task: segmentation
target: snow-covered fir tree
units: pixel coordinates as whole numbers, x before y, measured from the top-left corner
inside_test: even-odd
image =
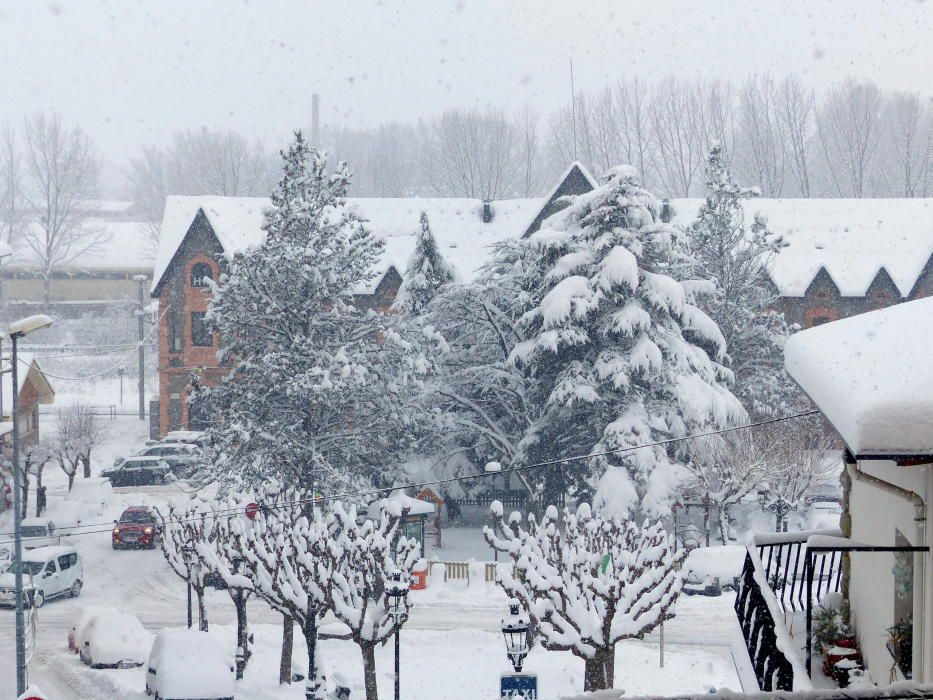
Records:
[[[454,269],[445,259],[438,248],[437,242],[431,230],[427,214],[421,211],[420,220],[420,227],[416,235],[415,248],[408,261],[402,282],[393,305],[393,310],[403,314],[419,314],[437,294],[439,289],[455,281],[456,277]]]
[[[693,286],[684,283],[692,264],[681,232],[661,222],[659,201],[643,187],[633,168],[622,166],[610,170],[596,190],[574,198],[567,208],[548,219],[540,230],[511,249],[512,287],[525,308],[516,325],[523,339],[511,351],[509,361],[529,378],[528,400],[539,408],[533,423],[526,427],[515,462],[528,463],[574,455],[592,455],[588,461],[548,472],[560,481],[556,490],[585,492],[595,487],[595,504],[621,512],[668,513],[671,493],[687,454],[682,444],[637,446],[740,423],[747,417],[740,403],[727,387],[732,375],[719,361],[725,356],[725,343],[717,324],[693,303]]]
[[[350,175],[342,162],[329,174],[325,157],[309,146],[299,132],[283,157],[284,172],[263,219],[264,242],[231,257],[215,291],[207,319],[221,337],[220,361],[232,370],[217,388],[195,390],[194,400],[207,402],[216,473],[255,486],[271,480],[311,490],[337,489],[392,480],[396,452],[405,448],[406,394],[430,364],[421,357],[417,338],[405,341],[381,314],[354,307],[353,292],[371,279],[383,245],[345,201]]]
[[[515,566],[497,568],[497,582],[507,594],[519,602],[532,620],[543,648],[554,651],[569,651],[585,661],[584,691],[613,688],[616,643],[624,639],[639,638],[672,617],[682,584],[677,565],[687,552],[675,553],[673,543],[660,522],[642,527],[617,515],[606,515],[593,511],[586,502],[573,513],[566,509],[560,524],[557,508],[549,505],[540,524],[530,515],[527,530],[521,526],[521,514],[513,512],[506,523],[501,503],[493,502],[492,509],[497,528],[484,527],[484,536],[491,546],[510,557]]]
[[[759,195],[757,188],[740,188],[730,175],[721,145],[713,145],[706,163],[707,193],[696,220],[688,229],[689,243],[694,259],[694,274],[699,278],[713,281],[717,287],[713,293],[699,296],[699,304],[718,325],[726,342],[730,365],[735,377],[733,390],[750,413],[756,416],[774,416],[792,412],[796,395],[792,382],[783,370],[783,345],[789,331],[782,314],[772,310],[778,294],[767,274],[767,266],[784,245],[780,237],[769,232],[765,218],[756,215],[748,223],[743,202]]]

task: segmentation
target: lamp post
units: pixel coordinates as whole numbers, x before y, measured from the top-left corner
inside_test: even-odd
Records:
[[[492,475],[497,474],[502,472],[502,466],[500,462],[496,461],[487,462],[484,468],[484,473]],[[495,484],[495,476],[491,476],[490,479],[493,485],[492,490],[493,500],[496,501]],[[493,533],[495,534],[497,522],[495,516],[493,516],[492,525]],[[494,561],[498,563],[498,550],[494,547]]]
[[[401,572],[397,570],[391,574],[391,579],[386,585],[385,591],[388,612],[395,622],[395,700],[400,700],[400,627],[408,616],[407,597],[409,590],[408,582],[402,580]]]
[[[250,653],[248,648],[249,640],[246,617],[246,599],[249,593],[241,586],[236,586],[234,597],[237,617],[238,635],[238,641],[236,655],[236,679],[242,679]],[[239,556],[235,556],[231,561],[233,573],[238,576],[243,575],[245,560]]]
[[[785,519],[788,513],[797,509],[797,504],[789,502],[779,495],[773,499],[770,491],[766,489],[758,491],[758,500],[762,512],[772,512],[775,516],[775,532],[786,531],[786,524]]]
[[[528,640],[529,622],[527,617],[521,612],[519,601],[510,598],[509,605],[509,616],[502,620],[501,628],[505,642],[507,655],[511,662],[516,673],[521,673],[523,661],[529,652]]]
[[[20,488],[19,453],[19,424],[18,417],[19,399],[18,395],[17,348],[18,340],[32,332],[49,326],[54,322],[49,316],[39,314],[11,323],[9,330],[11,345],[12,408],[11,412],[13,443],[14,538],[15,580],[15,618],[17,695],[23,694],[26,689],[25,627],[23,607],[22,553],[21,528],[22,508]]]
[[[191,570],[194,557],[194,547],[188,543],[181,546],[182,557],[186,567],[187,597],[187,625],[188,629],[192,629],[192,595]]]

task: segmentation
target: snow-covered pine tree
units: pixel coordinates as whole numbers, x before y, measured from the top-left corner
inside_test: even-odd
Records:
[[[513,512],[506,523],[501,503],[492,503],[492,512],[497,524],[496,532],[486,526],[483,534],[491,546],[510,557],[515,566],[497,568],[497,583],[522,605],[537,629],[543,648],[554,651],[570,651],[585,662],[584,691],[613,688],[615,644],[622,639],[639,638],[675,615],[673,609],[683,584],[676,566],[686,555],[685,550],[677,553],[661,522],[641,527],[617,514],[605,515],[593,511],[586,502],[577,507],[575,514],[566,509],[560,525],[557,508],[549,505],[540,524],[530,515],[527,531],[521,525],[521,514]]]
[[[415,248],[407,263],[406,269],[393,306],[393,310],[402,314],[415,315],[419,314],[437,294],[439,289],[455,281],[457,276],[453,268],[445,259],[438,248],[437,242],[431,230],[426,212],[421,212],[419,230],[416,235]]]
[[[733,391],[753,416],[769,417],[791,413],[797,394],[783,367],[783,345],[790,332],[782,314],[772,309],[777,293],[767,274],[767,266],[784,245],[780,237],[768,231],[766,218],[756,215],[748,225],[743,202],[759,195],[757,188],[740,188],[730,175],[721,145],[711,147],[706,166],[707,193],[696,220],[688,229],[688,240],[694,260],[694,276],[716,283],[715,293],[700,296],[698,303],[717,324],[725,340],[731,368],[735,377]]]
[[[594,503],[617,512],[669,513],[671,489],[681,475],[686,453],[680,444],[631,449],[640,445],[737,424],[747,417],[740,403],[726,387],[732,374],[718,362],[725,352],[723,337],[715,323],[692,302],[691,289],[678,280],[686,278],[691,264],[681,232],[661,222],[659,201],[641,185],[636,172],[627,165],[610,170],[596,190],[574,198],[568,207],[548,219],[539,231],[523,241],[510,285],[526,307],[517,331],[526,339],[514,346],[510,359],[531,381],[529,401],[538,406],[539,416],[526,429],[516,462],[527,463],[573,455],[593,455],[585,464],[552,471],[561,481],[556,491],[584,493],[597,486]]]
[[[222,339],[219,360],[232,370],[218,387],[198,390],[194,399],[207,402],[214,456],[213,472],[255,487],[271,480],[313,490],[349,488],[392,480],[395,450],[404,449],[405,397],[410,380],[430,364],[419,360],[419,346],[388,327],[384,316],[354,307],[353,292],[372,278],[382,246],[345,200],[350,174],[342,162],[328,175],[325,157],[306,144],[300,133],[283,156],[284,171],[262,223],[265,239],[260,245],[234,254],[215,291],[208,318]]]

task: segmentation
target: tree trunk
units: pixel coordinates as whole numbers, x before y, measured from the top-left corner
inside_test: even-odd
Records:
[[[42,496],[42,473],[41,469],[37,472],[36,487],[36,506],[35,513],[36,517],[40,517],[45,507]]]
[[[586,659],[585,665],[584,692],[587,692],[612,688],[614,681],[614,646],[607,648],[599,648],[591,659]]]
[[[728,521],[728,517],[724,506],[719,511],[719,519],[720,533],[722,540],[723,545],[728,545],[728,530],[727,525]]]
[[[315,611],[309,609],[302,630],[306,643],[308,655],[308,667],[305,685],[305,700],[326,700],[326,688],[322,682],[322,675],[318,667],[317,644],[317,615]]]
[[[280,684],[290,684],[292,676],[291,667],[294,631],[293,626],[293,618],[287,615],[283,615],[283,633],[280,663]]]
[[[246,604],[248,595],[241,589],[237,589],[234,599],[236,609],[237,625],[237,654],[236,679],[242,679],[248,661],[250,656],[248,635],[247,614]]]
[[[75,475],[72,471],[71,473],[65,472],[67,473],[68,481],[68,491],[70,492],[72,489],[73,484],[75,477]]]
[[[378,692],[376,675],[375,652],[375,645],[371,643],[365,643],[360,645],[363,661],[364,679],[366,694],[366,700],[378,700]]]
[[[21,496],[22,500],[21,505],[21,512],[20,516],[24,519],[28,517],[28,504],[29,482],[26,476],[27,472],[23,476],[21,487]]]
[[[206,610],[204,592],[204,587],[196,587],[198,610],[199,631],[208,632],[208,620]]]
[[[91,478],[91,466],[90,453],[82,455],[81,459],[83,466],[83,478]]]

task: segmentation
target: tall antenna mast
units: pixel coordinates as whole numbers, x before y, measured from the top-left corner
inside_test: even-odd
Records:
[[[574,84],[573,65],[572,58],[570,58],[570,75],[571,97],[572,125],[573,150],[574,160],[575,162],[577,159],[577,141],[576,130],[575,107],[575,93]]]

